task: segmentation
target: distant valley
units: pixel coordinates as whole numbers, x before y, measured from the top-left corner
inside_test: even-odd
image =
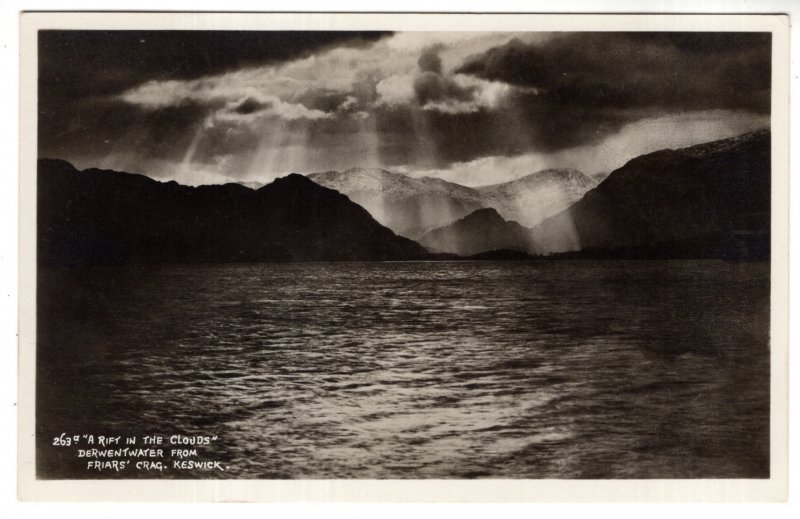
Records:
[[[406,175],[379,169],[354,168],[346,171],[332,171],[307,175],[310,179],[319,184],[342,193],[366,209],[379,222],[402,236],[415,239],[429,230],[448,224],[474,211],[486,207],[480,194],[471,188],[433,178],[413,178]]]
[[[600,183],[580,194],[593,181],[573,170],[557,170],[556,196],[538,199],[530,195],[531,190],[514,188],[529,181],[530,177],[480,190],[498,195],[493,200],[499,205],[516,199],[521,210],[517,220],[507,218],[512,210],[481,209],[421,236],[418,241],[431,251],[471,255],[502,248],[524,252],[536,256],[661,258],[678,257],[759,260],[770,256],[770,134],[766,130],[732,138],[675,150],[663,150],[638,157],[611,173]],[[531,226],[524,214],[548,213],[571,198],[573,203]],[[552,173],[545,171],[536,175],[544,178]],[[562,186],[575,186],[571,192]]]
[[[506,220],[493,208],[485,208],[473,212],[451,224],[433,230],[423,235],[418,242],[433,252],[444,252],[467,256],[495,250],[515,250],[525,252],[534,250],[535,246],[530,230],[516,222]]]
[[[578,200],[598,182],[574,169],[551,169],[539,171],[507,183],[473,188],[430,177],[415,178],[379,169],[354,168],[349,170],[318,173],[308,175],[314,182],[342,193],[369,211],[376,220],[401,235],[413,239],[418,239],[427,232],[452,223],[478,209],[493,208],[505,219],[531,226],[562,211]]]

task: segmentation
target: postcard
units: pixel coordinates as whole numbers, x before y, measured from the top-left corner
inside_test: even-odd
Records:
[[[787,489],[788,209],[788,17],[774,15],[272,14],[118,13],[23,13],[22,48],[19,494],[25,500],[271,501],[292,500],[437,501],[772,501],[785,499]]]

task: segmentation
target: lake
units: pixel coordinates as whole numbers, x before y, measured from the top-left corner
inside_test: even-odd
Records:
[[[38,291],[37,470],[40,478],[627,478],[769,478],[769,264],[677,260],[637,261],[430,262],[177,265],[40,270]],[[60,432],[131,435],[217,435],[201,457],[221,461],[225,471],[89,471],[73,451],[50,445]]]

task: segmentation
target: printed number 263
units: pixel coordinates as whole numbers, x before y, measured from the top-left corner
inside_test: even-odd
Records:
[[[52,445],[57,446],[71,446],[73,442],[73,438],[62,433],[59,437],[54,437]]]

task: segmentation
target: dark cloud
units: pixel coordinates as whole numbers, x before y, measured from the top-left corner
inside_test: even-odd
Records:
[[[417,113],[415,117],[424,119],[428,144],[436,152],[423,167],[444,167],[453,162],[463,162],[490,155],[512,156],[531,151],[547,153],[583,145],[598,143],[627,124],[644,118],[684,112],[720,109],[769,114],[770,104],[771,38],[767,33],[571,33],[556,35],[542,43],[527,44],[515,39],[466,60],[453,72],[506,83],[515,87],[492,107],[481,106],[467,113],[427,110]],[[437,49],[425,49],[418,61],[421,72],[414,81],[415,100],[423,107],[428,103],[453,101],[470,102],[476,95],[475,89],[460,86],[449,74],[442,72]],[[403,164],[417,159],[414,149],[420,145],[412,109],[396,108],[379,114],[383,142],[382,157],[390,164]]]
[[[634,33],[623,33],[627,38],[635,43],[665,46],[671,46],[681,51],[702,54],[712,52],[716,53],[725,52],[742,52],[769,45],[771,41],[770,33],[696,32],[638,32]]]
[[[372,74],[364,74],[355,81],[351,86],[352,90],[351,94],[362,104],[369,104],[373,102],[377,99],[377,84],[383,78]]]
[[[43,30],[38,33],[39,80],[38,85],[39,142],[40,150],[58,150],[64,146],[67,136],[77,137],[82,133],[99,134],[110,133],[99,142],[113,139],[119,128],[143,116],[138,110],[107,100],[112,96],[151,80],[193,79],[246,67],[285,62],[338,46],[363,47],[387,35],[382,32],[212,31],[111,31]],[[105,120],[111,107],[118,112],[112,119]],[[156,133],[171,129],[169,124],[165,129],[154,128]],[[92,147],[84,142],[76,142],[80,146]],[[187,111],[198,111],[190,106]]]
[[[209,112],[207,107],[192,103],[187,103],[177,106],[145,111],[136,106],[114,101],[85,101],[71,106],[71,116],[65,118],[57,125],[47,124],[50,118],[40,118],[38,147],[40,157],[102,157],[122,150],[132,153],[140,153],[153,158],[169,159],[174,158],[176,149],[186,149],[197,127],[202,124]]]
[[[610,86],[596,85],[590,86],[577,82],[558,87],[548,94],[539,94],[523,91],[514,92],[499,110],[503,112],[509,117],[524,122],[524,132],[527,137],[528,151],[550,152],[577,146],[596,143],[618,130],[627,123],[657,114],[650,110],[641,108],[627,108],[621,100],[625,96],[625,92]]]
[[[442,49],[441,45],[424,49],[418,60],[418,65],[421,72],[416,78],[413,85],[416,98],[420,105],[424,106],[427,102],[452,100],[459,101],[466,101],[471,100],[475,90],[459,86],[451,77],[442,74],[442,63],[439,53]]]
[[[316,89],[304,91],[290,99],[295,103],[300,103],[309,109],[322,111],[328,113],[335,111],[347,101],[349,97],[354,97],[348,92],[340,92],[329,90]]]
[[[39,87],[41,96],[67,96],[77,99],[92,95],[112,95],[150,80],[177,79],[192,79],[253,66],[277,63],[299,58],[336,46],[358,47],[367,45],[387,35],[381,32],[215,31],[89,31],[45,30],[39,32]]]
[[[363,46],[366,53],[386,48],[367,46],[382,35],[377,33],[173,32],[43,31],[40,35],[39,155],[68,158],[76,156],[100,157],[129,152],[132,158],[178,163],[191,152],[193,163],[213,165],[225,161],[228,176],[247,175],[253,160],[283,163],[319,170],[368,164],[439,169],[486,156],[514,156],[529,152],[547,153],[599,142],[630,123],[649,117],[715,109],[768,115],[770,107],[770,35],[753,33],[557,33],[533,45],[515,39],[445,68],[441,46],[426,47],[417,57],[405,57],[414,74],[393,77],[393,98],[377,87],[395,71],[376,66],[374,56],[349,53],[334,65],[344,67],[346,81],[330,82],[310,64],[296,77],[279,78],[302,85],[275,92],[268,86],[216,86],[211,75],[263,64],[279,64],[341,46]],[[149,81],[195,79],[191,84],[162,83],[164,100],[177,91],[176,100],[163,103],[126,103],[117,95]]]
[[[425,49],[420,56],[417,63],[421,71],[426,72],[432,72],[440,75],[442,72],[442,61],[438,53],[442,50],[442,46],[433,46]]]
[[[251,98],[247,98],[239,103],[233,108],[233,112],[242,115],[247,115],[260,112],[273,106],[271,102],[264,102]]]
[[[615,108],[706,109],[743,109],[768,113],[770,97],[771,38],[769,33],[570,33],[556,36],[544,43],[528,44],[515,40],[468,59],[458,68],[458,72],[538,90],[545,100],[561,106],[566,103],[597,109]]]
[[[444,101],[448,100],[467,101],[472,99],[474,90],[467,88],[462,88],[450,78],[431,72],[424,72],[416,78],[413,85],[416,98],[422,106],[431,101]]]
[[[526,120],[529,149],[537,151],[554,151],[583,144],[598,142],[627,123],[643,118],[685,111],[723,109],[768,114],[770,109],[771,38],[769,33],[564,33],[540,43],[527,44],[515,39],[467,59],[455,72],[514,85],[518,89],[497,107],[498,112]]]

